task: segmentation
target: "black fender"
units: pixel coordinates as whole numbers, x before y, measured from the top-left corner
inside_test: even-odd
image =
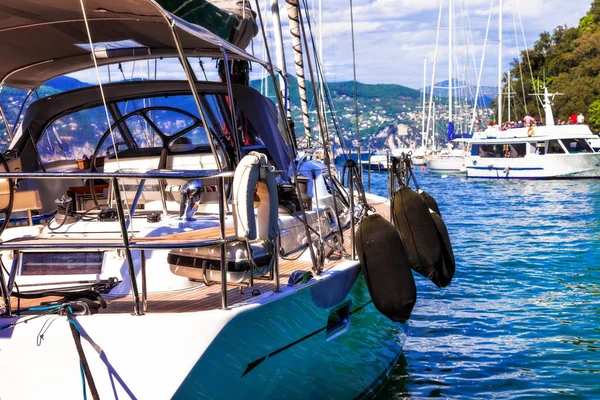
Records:
[[[395,227],[402,240],[411,268],[427,278],[432,279],[435,275],[440,263],[443,262],[442,253],[442,246],[436,225],[432,217],[428,206],[421,196],[410,188],[401,188],[394,193],[393,215],[393,219]]]
[[[395,228],[385,219],[379,215],[375,214],[363,218],[357,229],[356,240],[357,253],[364,276],[375,307],[384,315],[396,322],[405,322],[409,318],[416,301],[416,288],[413,275],[401,240]]]
[[[436,270],[434,277],[431,280],[439,287],[443,288],[450,284],[455,273],[455,259],[449,235],[445,224],[441,216],[436,213],[430,213],[433,219],[442,245],[442,262]]]
[[[440,213],[439,207],[435,199],[428,193],[422,190],[419,194],[423,199],[430,209],[435,212],[440,216],[441,216],[441,211]]]

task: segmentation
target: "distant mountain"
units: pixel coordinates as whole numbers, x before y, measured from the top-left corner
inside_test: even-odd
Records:
[[[85,87],[90,86],[90,85],[81,81],[77,79],[66,76],[60,76],[55,78],[54,78],[44,84],[43,87],[56,89],[62,92],[73,90]]]
[[[480,86],[479,101],[479,105],[482,105],[482,101],[485,107],[489,107],[491,103],[495,98],[497,94],[497,88],[492,86]],[[459,93],[469,93],[469,103],[473,104],[476,91],[476,85],[469,85],[464,81],[453,79],[453,84],[454,88],[458,88],[454,92],[456,96]],[[448,86],[449,88],[449,80],[445,80],[434,84],[434,96],[445,99],[449,97]],[[431,90],[431,86],[426,88],[426,93],[429,94]],[[420,92],[422,92],[421,88]]]

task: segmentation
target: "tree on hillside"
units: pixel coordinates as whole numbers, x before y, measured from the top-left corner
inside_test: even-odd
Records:
[[[523,115],[527,112],[541,114],[541,107],[536,97],[529,95],[541,91],[541,86],[547,86],[551,92],[564,94],[556,97],[553,109],[555,118],[566,119],[570,114],[583,112],[588,114],[587,120],[595,130],[600,129],[600,0],[593,0],[589,11],[580,21],[576,28],[558,26],[552,33],[542,32],[532,48],[521,52],[520,60],[514,60],[511,66],[511,76],[515,77],[511,82],[511,92],[515,93],[512,104],[513,115]],[[503,108],[507,116],[507,104]],[[505,92],[507,83],[504,79]]]

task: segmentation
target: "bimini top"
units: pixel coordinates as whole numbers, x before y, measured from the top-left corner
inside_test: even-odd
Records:
[[[222,57],[222,47],[227,53],[228,57],[256,62],[264,66],[264,63],[200,26],[191,24],[167,12],[152,0],[3,0],[0,6],[0,52],[2,59],[0,66],[0,84],[28,90],[35,88],[49,79],[94,66],[81,3],[83,2],[90,29],[93,46],[99,65],[150,58],[178,56],[177,49],[171,25],[175,31],[187,56]]]

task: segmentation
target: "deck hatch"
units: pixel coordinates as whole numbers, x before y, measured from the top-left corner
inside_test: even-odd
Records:
[[[100,274],[102,269],[103,256],[103,252],[93,251],[95,252],[30,252],[22,253],[22,259],[20,275],[69,275],[92,274]]]

